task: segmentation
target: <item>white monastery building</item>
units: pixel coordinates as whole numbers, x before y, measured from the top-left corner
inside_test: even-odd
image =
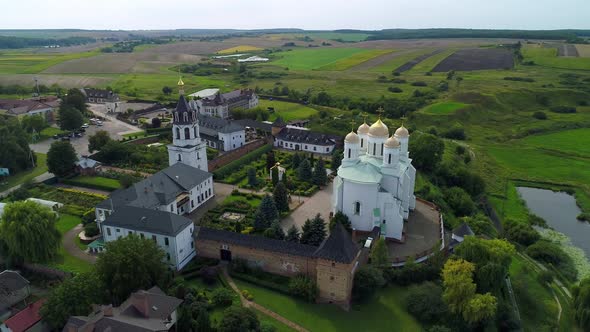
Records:
[[[410,211],[415,210],[416,200],[414,192],[416,170],[412,165],[408,150],[409,138],[409,132],[403,125],[395,131],[394,135],[390,136],[388,128],[380,119],[369,127],[365,122],[358,129],[356,134],[353,130],[344,139],[344,158],[335,178],[333,196],[333,212],[340,211],[349,217],[353,228],[361,232],[371,232],[375,226],[381,227],[381,234],[387,238],[399,241],[403,241],[404,220],[408,219]]]

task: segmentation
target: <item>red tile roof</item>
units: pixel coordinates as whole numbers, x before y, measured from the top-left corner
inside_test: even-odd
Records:
[[[39,312],[42,305],[45,301],[45,299],[42,299],[32,304],[31,304],[21,311],[4,322],[5,325],[9,327],[12,332],[23,332],[30,328],[41,320],[41,317]]]

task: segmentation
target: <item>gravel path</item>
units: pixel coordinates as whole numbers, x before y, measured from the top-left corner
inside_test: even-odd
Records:
[[[90,263],[95,264],[97,257],[89,254],[81,250],[76,244],[76,238],[83,229],[82,223],[65,233],[62,239],[62,244],[66,252],[71,255],[75,257]]]

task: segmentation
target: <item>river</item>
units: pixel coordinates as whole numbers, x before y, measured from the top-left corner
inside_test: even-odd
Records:
[[[590,257],[590,223],[579,221],[575,218],[582,212],[576,204],[575,197],[564,192],[554,192],[550,190],[525,187],[517,187],[517,190],[531,212],[545,220],[550,227],[564,234],[570,238],[573,245],[580,248],[585,252],[587,257]]]

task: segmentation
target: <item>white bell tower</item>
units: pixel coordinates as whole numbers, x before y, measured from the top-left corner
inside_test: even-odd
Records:
[[[201,141],[198,122],[197,112],[190,108],[184,96],[184,83],[181,78],[178,83],[180,95],[178,103],[176,108],[173,112],[173,122],[172,131],[173,143],[168,145],[169,165],[171,166],[179,162],[200,169],[204,171],[208,171],[208,167],[206,151],[206,144]]]

